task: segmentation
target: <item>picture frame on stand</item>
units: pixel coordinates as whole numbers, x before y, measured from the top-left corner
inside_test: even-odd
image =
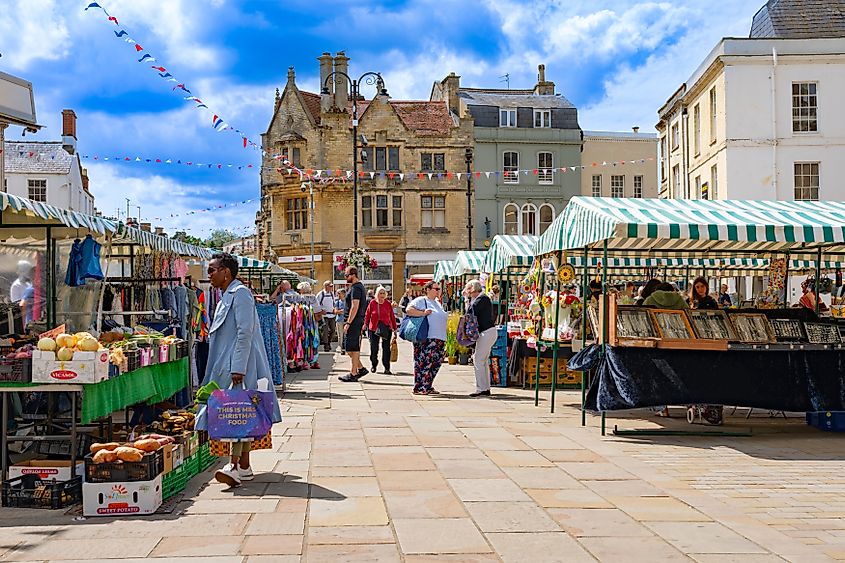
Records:
[[[647,309],[635,307],[629,307],[621,306],[617,308],[616,323],[616,334],[617,338],[643,339],[649,338],[659,338],[659,335],[651,318]]]
[[[728,313],[729,317],[735,329],[738,341],[747,344],[766,344],[776,342],[775,336],[766,316],[761,313],[746,313]]]
[[[725,311],[721,310],[692,309],[686,311],[689,320],[697,338],[708,340],[724,340],[733,341],[737,340],[737,334],[732,324]]]
[[[691,340],[695,339],[695,335],[686,314],[683,310],[655,309],[650,309],[649,313],[657,329],[660,338],[667,341],[678,340]]]
[[[812,344],[842,344],[842,339],[840,333],[841,329],[835,325],[826,323],[805,323],[806,334],[808,342]]]
[[[782,342],[796,342],[805,340],[806,336],[804,328],[801,321],[797,319],[769,319],[774,334],[777,341]]]

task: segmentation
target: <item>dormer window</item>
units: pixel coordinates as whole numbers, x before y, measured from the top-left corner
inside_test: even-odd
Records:
[[[551,128],[551,110],[546,109],[544,110],[534,110],[534,128]]]
[[[517,127],[517,114],[516,109],[500,109],[500,127]]]

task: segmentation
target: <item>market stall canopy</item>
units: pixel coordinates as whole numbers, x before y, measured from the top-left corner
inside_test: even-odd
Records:
[[[453,276],[460,276],[469,273],[477,273],[481,272],[485,257],[487,251],[458,251],[455,263],[455,267],[452,273]]]
[[[435,265],[433,277],[432,279],[438,282],[442,280],[453,276],[453,272],[455,267],[455,261],[443,260],[435,262]]]
[[[118,227],[116,222],[101,217],[97,217],[41,203],[0,191],[0,212],[2,212],[2,224],[6,226],[20,224],[22,229],[29,227],[54,226],[63,226],[73,229],[83,229],[97,235],[104,235],[116,232]],[[37,219],[39,224],[34,225],[32,219]]]
[[[489,273],[498,273],[508,267],[530,265],[533,261],[533,251],[539,237],[528,235],[496,235],[493,239],[484,259],[482,271]]]
[[[113,239],[113,243],[118,244],[130,242],[142,245],[152,250],[164,252],[173,252],[178,254],[183,257],[195,257],[207,260],[211,258],[213,251],[207,248],[197,246],[159,235],[133,227],[125,225],[121,223]]]
[[[700,200],[608,198],[575,196],[539,239],[533,253],[538,256],[560,251],[593,248],[606,241],[611,252],[682,256],[724,251],[755,253],[787,250],[812,254],[809,250],[824,247],[841,250],[845,248],[845,202]]]
[[[254,258],[246,257],[236,255],[234,256],[238,261],[239,268],[248,268],[266,270],[270,272],[275,265],[271,262],[260,260]]]

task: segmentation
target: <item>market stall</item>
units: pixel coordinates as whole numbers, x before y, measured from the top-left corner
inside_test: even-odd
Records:
[[[470,274],[481,274],[483,265],[486,255],[486,251],[459,251],[456,256],[455,263],[450,279],[452,283],[453,293],[450,297],[452,308],[456,310],[462,310],[463,306],[463,298],[462,291],[465,283],[470,279]]]
[[[787,410],[844,410],[845,385],[837,368],[845,358],[838,327],[829,319],[794,319],[792,310],[771,308],[764,311],[699,311],[649,309],[620,306],[608,290],[606,269],[602,269],[595,319],[589,322],[598,339],[592,344],[587,341],[586,314],[581,339],[587,346],[569,361],[569,368],[596,372],[583,408],[599,412],[679,403],[712,403]],[[836,255],[845,249],[845,204],[835,202],[637,200],[575,197],[539,240],[534,254],[566,262],[569,253],[582,254],[586,264],[590,257],[600,256],[604,263],[613,258],[706,258],[750,260],[769,253],[771,262],[778,261],[778,271],[768,272],[769,286],[763,291],[770,306],[783,302],[784,285],[791,260],[815,260],[814,280],[820,281],[824,254]],[[694,385],[676,375],[676,368],[696,365],[721,367],[719,377],[699,375]],[[775,381],[770,393],[755,392],[755,384],[788,376],[792,381]],[[801,364],[804,369],[768,371],[761,366]],[[660,384],[660,378],[673,378],[674,386]],[[727,380],[743,382],[735,386],[725,385]],[[811,314],[820,312],[818,298]]]
[[[8,322],[0,340],[0,393],[3,399],[2,440],[2,497],[4,506],[61,508],[82,500],[82,480],[75,460],[85,455],[93,433],[107,440],[114,437],[113,414],[132,406],[161,404],[190,386],[188,348],[184,339],[165,335],[144,326],[143,317],[170,317],[169,327],[186,331],[191,312],[186,301],[175,297],[185,292],[182,256],[207,259],[211,251],[110,221],[0,193],[0,229],[3,235],[3,257],[18,261],[18,277],[9,292],[17,300],[15,284],[28,288],[19,305],[28,322]],[[122,284],[145,285],[136,295],[112,291]],[[139,409],[154,418],[158,409]],[[29,257],[33,263],[32,269],[20,265]],[[33,250],[43,240],[43,253]],[[103,299],[108,291],[110,295],[106,307]]]

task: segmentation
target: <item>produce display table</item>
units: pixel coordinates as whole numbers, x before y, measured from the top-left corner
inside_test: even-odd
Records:
[[[9,393],[28,392],[69,393],[72,401],[72,413],[76,411],[77,394],[82,393],[81,424],[89,424],[95,420],[140,402],[157,403],[167,399],[188,386],[188,357],[177,360],[144,367],[95,384],[49,384],[6,382],[0,382],[0,403],[3,413],[7,413],[8,403],[7,398]],[[58,440],[71,440],[72,461],[75,462],[77,423],[75,416],[71,416],[71,432],[69,436],[27,436],[19,439],[8,434],[8,417],[4,415],[0,429],[0,451],[5,452],[9,441]],[[7,460],[4,454],[0,468],[3,480],[7,479]]]
[[[844,411],[845,406],[845,350],[828,347],[809,347],[791,349],[787,346],[751,347],[724,351],[680,350],[648,348],[607,347],[603,358],[600,353],[601,345],[592,345],[570,358],[569,368],[578,371],[595,370],[595,377],[586,397],[585,408],[592,411],[609,411],[668,405],[709,404],[733,405],[779,411]]]
[[[164,401],[183,389],[188,385],[188,357],[177,360],[143,367],[95,384],[80,385],[76,384],[49,384],[6,382],[0,382],[0,393],[19,391],[26,392],[44,391],[53,392],[82,392],[82,424],[89,424],[95,420],[134,404],[145,402],[152,404]]]
[[[156,364],[141,368],[95,384],[84,386],[82,406],[82,423],[86,424],[131,405],[143,402],[152,404],[166,400],[188,385],[188,357],[179,360]]]

